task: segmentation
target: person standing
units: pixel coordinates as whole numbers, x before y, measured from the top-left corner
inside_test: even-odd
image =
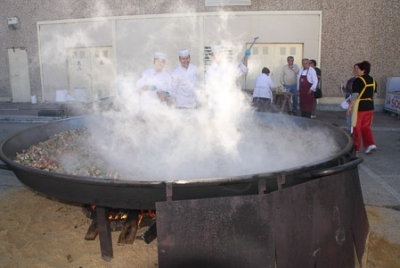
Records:
[[[371,67],[371,64],[367,61],[363,61],[363,62],[355,64],[355,71],[358,77],[354,80],[352,88],[351,101],[347,113],[352,115],[352,123],[353,131],[352,136],[356,152],[360,152],[362,142],[365,149],[365,153],[369,154],[377,150],[371,128],[373,118],[374,106],[374,98],[376,95],[376,90],[377,84],[374,78],[369,75]]]
[[[297,86],[300,99],[300,109],[302,117],[311,118],[311,115],[314,104],[314,93],[316,90],[318,84],[318,80],[316,72],[313,68],[310,68],[310,64],[308,59],[304,58],[302,61],[302,68],[299,72],[298,77],[298,81]]]
[[[172,96],[175,102],[175,107],[179,109],[196,108],[198,104],[196,94],[196,89],[198,85],[198,75],[196,66],[190,63],[190,53],[188,49],[184,49],[179,51],[179,61],[180,63],[178,67],[176,67],[172,73]]]
[[[354,80],[357,78],[357,74],[356,65],[354,65],[353,68],[353,77],[350,78],[347,82],[345,86],[345,88],[341,88],[341,89],[345,94],[345,99],[349,99],[349,97],[351,97],[352,92],[352,88]],[[353,132],[352,131],[351,119],[351,115],[349,114],[348,113],[346,109],[346,117],[347,125],[349,133]],[[350,106],[350,99],[348,102]]]
[[[140,79],[136,83],[137,88],[141,89],[140,96],[140,107],[143,109],[152,109],[158,107],[160,102],[166,102],[168,97],[171,92],[171,77],[168,73],[164,71],[164,67],[166,62],[166,53],[156,52],[154,55],[154,67],[143,72]]]
[[[317,65],[317,64],[316,60],[312,59],[310,61],[310,67],[314,68],[314,71],[315,69],[317,75],[318,81],[317,91],[320,90],[321,90],[321,75],[322,73],[320,68],[316,67]],[[311,118],[314,119],[316,118],[316,113],[318,102],[318,97],[317,99],[314,95],[314,106],[312,111]]]
[[[247,64],[248,58],[251,54],[251,50],[246,49],[244,60],[238,65],[231,63],[222,49],[221,45],[211,46],[212,56],[212,63],[207,69],[205,73],[205,79],[206,89],[208,96],[208,107],[212,109],[219,108],[228,105],[229,101],[226,101],[230,94],[228,94],[229,91],[237,87],[237,79],[242,75],[246,75],[248,72]]]
[[[270,70],[266,67],[264,67],[261,74],[256,77],[253,95],[252,106],[256,108],[256,111],[262,112],[266,112],[270,109],[273,98],[272,89],[276,87],[275,86],[272,80],[269,75],[270,74]]]
[[[299,67],[295,64],[294,63],[294,57],[292,56],[288,56],[287,59],[287,65],[284,65],[282,69],[280,77],[280,81],[282,85],[288,92],[292,93],[293,106],[293,110],[288,113],[292,113],[296,115],[298,112],[298,105],[297,84],[297,76],[299,72]]]

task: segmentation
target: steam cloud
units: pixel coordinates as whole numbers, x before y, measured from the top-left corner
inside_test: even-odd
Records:
[[[194,53],[198,53],[198,39],[195,35],[196,23],[188,17],[185,18],[189,31],[186,35],[176,35],[180,20],[148,35],[148,41],[143,43],[143,51],[133,53],[133,58],[124,59],[118,63],[118,96],[114,99],[115,110],[103,112],[100,119],[92,121],[89,127],[92,133],[92,139],[86,142],[97,145],[99,152],[106,160],[111,168],[119,171],[124,179],[143,181],[186,180],[202,178],[217,178],[276,171],[300,166],[329,157],[339,149],[334,140],[325,138],[330,133],[318,132],[314,129],[299,129],[289,118],[279,117],[287,124],[260,124],[254,121],[249,99],[241,90],[242,77],[238,77],[235,71],[228,71],[211,85],[198,87],[197,94],[202,106],[195,110],[177,110],[160,103],[157,109],[144,111],[139,108],[138,89],[134,86],[142,71],[152,67],[152,56],[155,51],[177,51],[183,48],[188,48]],[[225,34],[225,39],[208,40],[206,45],[222,45],[233,49],[233,64],[237,66],[245,50],[239,36],[229,36],[229,26],[230,14],[220,12],[220,27],[216,32]],[[165,69],[170,73],[178,64],[178,55],[167,60]],[[69,38],[79,37],[77,40],[68,39],[68,44],[76,44],[80,40],[91,40],[80,31]],[[207,104],[207,98],[211,94],[217,103],[217,108],[210,109]],[[119,45],[123,39],[131,38],[130,33],[121,31],[117,37]],[[203,72],[202,63],[195,63],[199,71]],[[96,8],[102,11],[100,15],[107,14],[100,6]],[[181,4],[178,10],[182,12],[184,8]],[[160,44],[167,46],[159,48]]]
[[[153,113],[141,114],[124,114],[111,112],[104,114],[100,121],[93,125],[91,143],[95,143],[112,168],[116,169],[122,174],[123,179],[159,181],[183,180],[233,177],[282,170],[301,166],[330,157],[339,150],[334,140],[328,142],[326,138],[330,133],[313,129],[301,129],[291,121],[289,117],[277,117],[281,120],[288,121],[276,125],[272,122],[268,122],[269,115],[264,120],[263,124],[256,121],[251,113],[241,111],[242,115],[230,120],[229,118],[215,117],[206,109],[191,111],[172,110],[165,107]]]

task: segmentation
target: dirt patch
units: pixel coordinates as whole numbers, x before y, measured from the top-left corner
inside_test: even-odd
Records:
[[[368,249],[367,268],[387,268],[400,267],[400,249],[399,236],[400,218],[398,210],[392,210],[387,208],[366,206],[366,209],[370,226],[370,233],[368,243]]]
[[[0,222],[0,267],[20,268],[29,267],[72,267],[76,268],[101,267],[158,267],[157,250],[157,241],[147,244],[141,240],[135,240],[133,244],[120,246],[117,245],[119,232],[112,232],[112,237],[114,253],[114,259],[110,262],[106,262],[101,258],[99,238],[93,241],[85,241],[84,237],[91,222],[92,221],[83,214],[81,205],[67,204],[49,199],[25,188],[0,195],[0,209],[1,213]],[[146,227],[138,230],[137,236],[141,236],[146,231]]]
[[[382,237],[380,237],[375,233],[371,231],[369,238],[369,248],[368,255],[367,264],[369,268],[387,268],[400,267],[400,244],[394,244]]]

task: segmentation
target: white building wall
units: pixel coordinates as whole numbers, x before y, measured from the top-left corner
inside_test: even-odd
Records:
[[[238,63],[243,56],[247,44],[252,42],[255,36],[258,43],[302,43],[304,48],[303,55],[319,60],[321,11],[300,12],[254,12],[183,14],[132,16],[117,17],[89,20],[50,21],[50,22],[38,22],[40,50],[40,60],[42,72],[42,93],[44,101],[55,101],[56,90],[70,88],[69,84],[66,52],[68,48],[81,47],[89,47],[114,46],[116,78],[137,80],[142,71],[153,66],[153,55],[157,50],[168,54],[168,59],[165,70],[170,73],[178,65],[178,50],[185,48],[190,50],[192,62],[203,71],[204,46],[221,44],[227,46],[233,47],[234,57]],[[266,27],[269,25],[280,25],[280,27]]]

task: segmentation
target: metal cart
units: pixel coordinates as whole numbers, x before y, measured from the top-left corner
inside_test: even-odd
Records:
[[[386,98],[384,108],[385,111],[389,111],[389,112],[397,114],[398,117],[400,117],[400,77],[387,77],[386,86]]]

